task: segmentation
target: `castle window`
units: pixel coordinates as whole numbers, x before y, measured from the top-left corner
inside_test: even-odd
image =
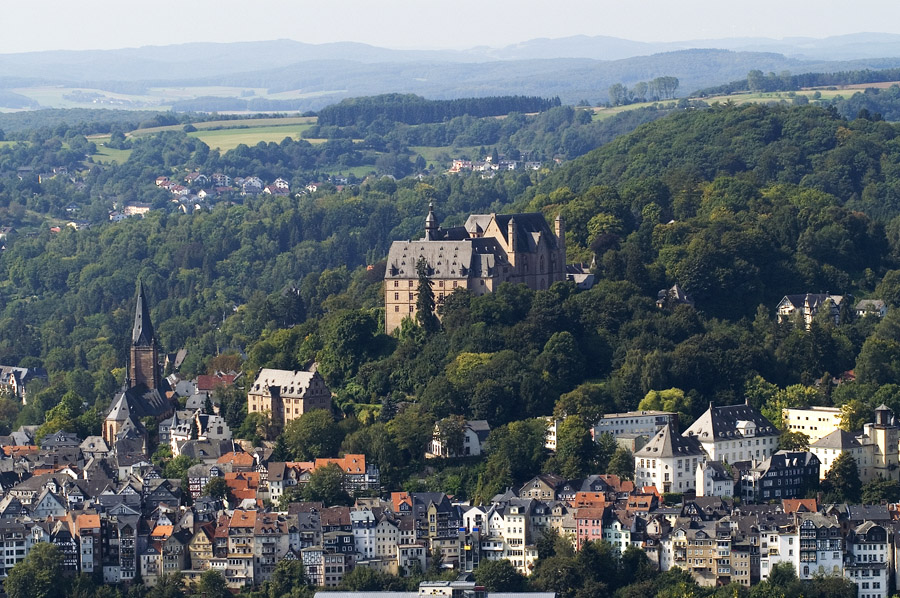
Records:
[[[395,312],[399,312],[399,305],[395,305]]]
[[[395,300],[399,300],[399,293],[397,292],[394,293],[394,298]]]
[[[395,288],[399,286],[399,281],[395,280],[394,282],[394,286]]]
[[[413,280],[409,280],[408,285],[411,289],[414,285]]]
[[[442,280],[440,281],[439,282],[439,287],[443,288],[444,286],[444,281]]]

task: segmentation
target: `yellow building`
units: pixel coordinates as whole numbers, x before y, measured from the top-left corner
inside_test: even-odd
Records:
[[[425,237],[417,241],[395,241],[389,251],[385,276],[385,332],[390,333],[399,328],[404,318],[415,317],[418,288],[417,264],[424,259],[426,275],[431,282],[437,306],[457,288],[465,288],[477,295],[493,292],[502,282],[522,283],[535,290],[546,289],[555,282],[566,280],[564,226],[559,216],[552,231],[542,214],[536,213],[506,215],[490,214],[469,216],[464,226],[445,229],[439,227],[431,205],[425,224]]]
[[[316,371],[293,371],[262,368],[248,392],[248,414],[257,413],[265,413],[270,416],[274,425],[280,427],[314,409],[331,409],[331,393],[321,375]]]
[[[840,428],[842,413],[841,407],[821,407],[815,406],[804,408],[786,408],[781,412],[786,431],[800,432],[808,436],[811,444]]]

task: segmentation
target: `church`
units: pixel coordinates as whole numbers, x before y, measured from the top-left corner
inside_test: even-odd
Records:
[[[169,385],[162,376],[158,348],[143,284],[139,283],[136,301],[135,312],[125,386],[115,397],[103,425],[102,436],[110,447],[116,447],[116,452],[138,452],[139,446],[146,455],[148,434],[140,420],[146,417],[163,418],[171,416],[174,411],[173,403],[165,396]]]
[[[522,283],[535,290],[548,289],[554,282],[566,280],[566,256],[564,224],[558,216],[552,230],[542,213],[529,213],[505,215],[493,214],[470,215],[464,225],[445,229],[438,226],[432,204],[426,218],[424,239],[416,241],[394,241],[389,249],[385,277],[385,327],[388,334],[399,328],[404,318],[415,317],[418,286],[417,263],[424,258],[427,277],[431,282],[436,304],[440,304],[444,298],[458,288],[464,288],[477,295],[493,292],[502,282]]]

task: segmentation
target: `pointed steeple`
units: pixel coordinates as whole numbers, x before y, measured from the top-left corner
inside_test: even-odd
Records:
[[[128,388],[144,385],[150,389],[160,388],[161,380],[157,345],[149,311],[149,307],[142,282],[140,281],[136,300],[134,324],[132,336],[132,344],[130,348],[127,381]]]
[[[142,281],[139,281],[139,285],[136,302],[132,342],[136,346],[152,346],[155,341],[155,336],[150,316],[148,302],[147,302]]]

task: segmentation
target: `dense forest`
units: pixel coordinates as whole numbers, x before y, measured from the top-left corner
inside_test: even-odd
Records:
[[[451,100],[429,100],[413,94],[386,94],[359,98],[350,98],[324,108],[318,112],[319,124],[338,126],[360,125],[365,126],[379,119],[408,124],[418,124],[439,122],[460,116],[486,117],[506,115],[511,112],[526,113],[542,112],[561,104],[559,98],[549,99],[537,97],[513,96],[466,98]]]

